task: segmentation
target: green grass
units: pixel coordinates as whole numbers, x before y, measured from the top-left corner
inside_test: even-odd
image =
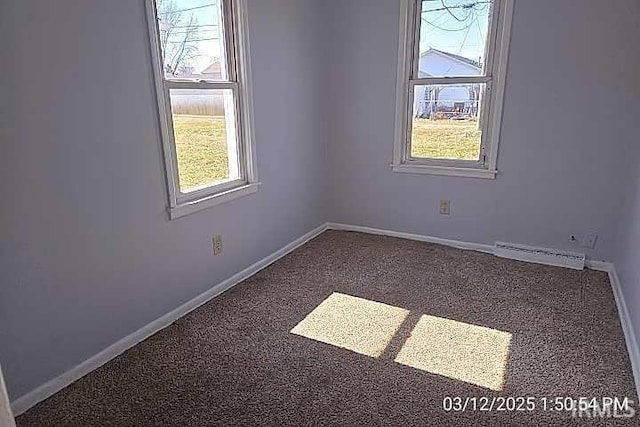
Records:
[[[413,124],[411,152],[412,157],[438,158],[443,159],[470,160],[479,160],[480,138],[481,133],[478,129],[478,125],[477,121],[466,121],[418,119],[414,119]]]
[[[198,187],[228,179],[228,161],[225,124],[224,117],[181,115],[175,114],[173,118],[180,184],[181,191],[186,192]]]
[[[228,161],[224,118],[219,116],[176,115],[173,118],[178,164],[180,187],[183,192],[228,179]],[[412,153],[413,157],[477,160],[479,155],[480,132],[475,121],[463,121],[414,119]]]

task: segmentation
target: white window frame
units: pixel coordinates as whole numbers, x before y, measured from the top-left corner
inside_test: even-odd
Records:
[[[495,0],[493,16],[489,24],[489,35],[487,41],[485,74],[481,76],[463,77],[440,77],[418,78],[418,69],[422,0],[401,0],[397,82],[396,91],[396,108],[393,162],[391,166],[393,171],[398,172],[469,177],[494,179],[497,173],[497,160],[501,123],[513,8],[513,0]],[[412,123],[413,88],[417,85],[452,83],[486,83],[486,89],[481,100],[481,115],[479,119],[482,132],[480,157],[479,161],[418,158],[412,158],[410,154]]]
[[[184,79],[167,79],[164,72],[156,9],[156,0],[145,0],[151,47],[151,53],[157,100],[168,197],[168,212],[171,220],[257,191],[258,183],[253,118],[253,103],[251,87],[247,8],[246,0],[221,0],[224,24],[224,33],[228,75],[228,81]],[[229,130],[236,133],[238,152],[238,165],[239,179],[201,188],[185,193],[180,190],[176,150],[169,94],[171,89],[227,89],[233,91],[235,103],[232,109],[234,117],[228,125]]]

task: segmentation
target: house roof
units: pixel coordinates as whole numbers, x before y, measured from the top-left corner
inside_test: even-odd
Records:
[[[201,74],[220,74],[221,72],[221,66],[219,62],[214,62],[202,71]]]
[[[432,48],[430,48],[419,56],[424,56],[432,52],[434,52],[446,56],[464,63],[475,68],[480,69],[483,67],[479,62],[463,56],[444,51]]]

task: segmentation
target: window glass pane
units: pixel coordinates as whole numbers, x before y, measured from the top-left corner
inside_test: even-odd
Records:
[[[414,89],[411,142],[411,157],[462,160],[479,160],[481,143],[480,110],[480,103],[486,84],[467,84],[417,85]]]
[[[422,0],[418,75],[413,78],[453,76],[475,76],[484,74],[483,68],[486,59],[485,48],[493,6],[493,1],[485,0],[472,1],[468,0]]]
[[[167,79],[193,79],[228,80],[228,75],[224,37],[222,6],[222,0],[156,0],[156,4],[160,42],[163,58],[164,73]]]
[[[205,187],[240,178],[233,94],[233,90],[203,89],[170,89],[170,95],[180,188],[183,193],[190,192]]]

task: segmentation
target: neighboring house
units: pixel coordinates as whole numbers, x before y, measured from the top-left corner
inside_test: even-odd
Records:
[[[174,74],[175,77],[183,79],[194,79],[198,80],[202,79],[215,80],[222,80],[222,73],[221,66],[219,62],[214,62],[208,66],[200,72],[195,71],[194,67],[182,67],[178,72]]]
[[[480,85],[474,84],[458,85],[416,86],[414,94],[414,116],[424,118],[440,117],[445,118],[468,118],[477,116],[478,102],[480,95]],[[474,76],[482,74],[482,65],[478,62],[462,56],[431,48],[420,55],[419,64],[419,77],[439,77],[467,75]]]
[[[218,80],[222,78],[222,74],[220,62],[214,62],[202,71],[203,78],[209,79],[213,79]]]

